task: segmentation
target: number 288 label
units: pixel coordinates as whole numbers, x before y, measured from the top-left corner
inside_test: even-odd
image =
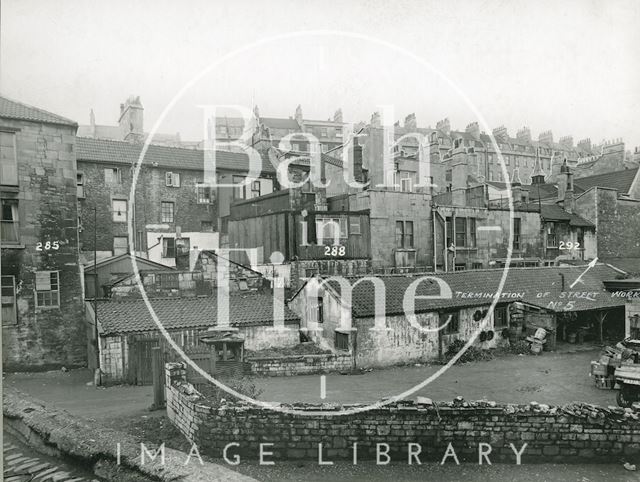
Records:
[[[325,246],[324,255],[327,256],[344,256],[346,252],[346,247],[344,246]]]

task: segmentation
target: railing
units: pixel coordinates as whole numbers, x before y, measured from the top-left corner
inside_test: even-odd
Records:
[[[19,223],[16,221],[8,221],[2,220],[0,228],[0,239],[2,243],[19,243],[20,239],[19,232]]]

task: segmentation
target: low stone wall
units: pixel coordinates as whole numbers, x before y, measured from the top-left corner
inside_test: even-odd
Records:
[[[278,357],[271,357],[251,358],[247,360],[251,365],[251,373],[262,376],[287,376],[322,373],[350,371],[353,367],[353,358],[349,353],[343,354],[294,355]]]
[[[104,480],[131,481],[139,482],[150,481],[167,481],[196,482],[206,480],[221,480],[237,482],[256,482],[255,480],[235,472],[226,467],[206,462],[201,465],[195,456],[186,464],[188,454],[168,448],[164,448],[164,462],[161,458],[161,452],[152,458],[158,448],[150,441],[138,440],[130,435],[104,427],[93,421],[82,418],[48,405],[10,387],[5,386],[3,396],[3,428],[36,451],[51,456],[66,458],[92,471]],[[149,454],[144,461],[141,457],[143,449],[141,443],[145,443],[145,448]],[[118,443],[120,450],[118,458]]]
[[[214,457],[258,459],[261,451],[265,460],[290,459],[328,460],[353,459],[355,443],[358,459],[390,460],[407,463],[411,457],[424,461],[433,460],[454,463],[458,460],[477,463],[483,452],[492,463],[563,463],[610,462],[621,458],[630,459],[640,456],[640,416],[629,409],[606,409],[584,404],[574,404],[565,407],[498,405],[494,402],[466,402],[459,400],[447,403],[432,404],[426,399],[423,403],[399,402],[379,408],[348,415],[313,414],[320,410],[336,411],[344,407],[332,405],[295,405],[289,407],[302,411],[308,411],[310,415],[294,415],[246,404],[226,404],[216,407],[201,396],[186,380],[183,364],[167,364],[167,412],[170,419],[202,452]]]

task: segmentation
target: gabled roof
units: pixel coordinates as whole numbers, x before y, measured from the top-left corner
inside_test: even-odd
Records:
[[[76,157],[78,161],[102,162],[110,164],[119,164],[134,165],[138,160],[143,146],[123,141],[78,137],[76,145]],[[155,145],[151,144],[145,154],[143,162],[145,166],[157,163],[158,167],[178,169],[196,170],[204,172],[204,151],[199,149],[180,148]],[[224,151],[216,151],[216,157],[217,169],[222,169],[242,171],[249,171],[249,160],[247,154]],[[266,155],[261,156],[262,164],[262,172],[271,174],[276,171]]]
[[[206,297],[189,297],[157,298],[148,300],[162,325],[168,330],[195,328],[206,328],[217,325],[217,297],[213,296]],[[154,331],[158,329],[143,299],[134,299],[119,301],[111,300],[98,303],[98,321],[103,335]],[[245,326],[268,325],[273,324],[273,298],[272,294],[254,293],[243,293],[229,295],[229,323],[233,326]],[[285,324],[298,323],[300,318],[285,306],[284,311]]]
[[[593,187],[599,187],[615,189],[622,194],[627,194],[631,188],[634,180],[638,174],[639,168],[629,169],[607,173],[584,177],[574,179],[574,185],[578,186],[585,191]]]
[[[37,122],[75,127],[78,125],[75,121],[69,119],[35,107],[0,96],[0,117]]]
[[[580,282],[571,289],[571,285],[586,270],[585,266],[518,268],[509,268],[507,277],[502,292],[515,295],[499,298],[504,301],[515,301],[520,300],[538,307],[547,308],[550,302],[564,302],[561,310],[576,311],[583,311],[624,306],[624,300],[614,297],[604,289],[603,280],[615,279],[619,272],[612,268],[603,264],[598,264],[583,275]],[[404,296],[409,285],[422,276],[435,276],[445,281],[451,288],[453,297],[449,299],[415,299],[415,313],[475,306],[490,305],[497,290],[504,272],[503,268],[489,270],[475,270],[419,275],[398,275],[376,276],[384,283],[386,295],[386,315],[401,315],[405,313],[403,305]],[[369,281],[361,281],[352,290],[352,315],[359,318],[375,316],[375,302],[378,295]],[[419,283],[416,292],[416,296],[440,295],[440,286],[434,281],[425,280]],[[564,292],[582,292],[597,293],[592,300],[584,298],[569,298],[560,294]],[[340,284],[336,281],[330,279],[327,283],[335,293],[340,293]],[[352,286],[363,277],[348,277],[347,279]],[[568,301],[573,301],[573,305],[570,309],[564,304]],[[546,296],[538,297],[538,293],[550,293]],[[302,289],[295,296],[301,296]],[[564,276],[564,290],[562,275]]]

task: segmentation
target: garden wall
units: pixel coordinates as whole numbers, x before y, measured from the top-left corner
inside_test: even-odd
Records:
[[[293,355],[277,357],[265,357],[248,359],[247,361],[251,364],[251,373],[262,376],[287,376],[322,373],[350,371],[353,367],[353,360],[350,354],[319,354],[315,355]]]
[[[448,463],[456,463],[451,455],[452,449],[460,461],[478,462],[479,450],[483,450],[492,462],[517,463],[516,451],[521,452],[521,463],[563,463],[610,462],[622,458],[629,459],[640,455],[640,423],[638,415],[630,410],[602,408],[584,404],[574,404],[565,407],[498,405],[494,402],[465,402],[461,400],[434,405],[429,403],[399,402],[380,408],[347,415],[293,415],[245,404],[228,404],[216,407],[201,396],[186,380],[183,364],[167,364],[167,413],[171,421],[205,453],[217,458],[238,456],[247,459],[259,459],[261,446],[265,460],[294,459],[318,460],[320,443],[323,460],[353,459],[353,444],[357,443],[358,460],[376,459],[379,451],[387,452],[391,460],[407,463],[410,450],[415,454],[420,448],[419,459],[441,461],[449,449]],[[342,408],[331,404],[321,405],[296,404],[293,408],[304,411],[335,410]]]

